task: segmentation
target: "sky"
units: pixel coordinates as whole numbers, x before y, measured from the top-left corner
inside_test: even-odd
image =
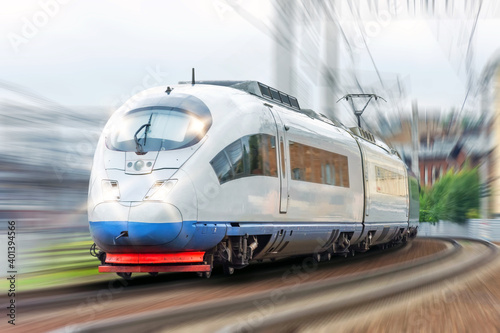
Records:
[[[25,38],[28,22],[33,23],[38,13],[44,13],[38,1],[9,2],[0,13],[0,52],[2,60],[0,66],[0,80],[16,83],[64,105],[107,105],[122,97],[152,86],[176,83],[180,80],[190,80],[192,66],[197,69],[199,79],[252,79],[269,80],[269,71],[271,64],[269,57],[272,47],[269,39],[243,20],[226,14],[220,17],[216,7],[209,1],[147,1],[143,2],[111,1],[71,1],[63,5],[54,0],[49,3],[58,3],[58,8],[45,25],[35,28],[35,33]]]
[[[257,80],[273,85],[276,81],[275,60],[276,44],[270,33],[255,21],[269,25],[274,16],[270,2],[262,0],[241,1],[221,0],[153,1],[124,1],[26,0],[13,2],[2,0],[0,14],[0,81],[16,84],[65,106],[101,106],[113,108],[135,93],[152,86],[171,84],[190,79],[192,66],[196,68],[197,79],[246,79]],[[396,15],[380,6],[377,12],[368,7],[372,0],[350,2],[359,8],[361,23],[344,14],[353,8],[342,5],[340,23],[348,34],[347,39],[356,44],[356,24],[366,31],[366,45],[362,44],[356,55],[347,54],[345,45],[340,46],[338,67],[340,71],[354,71],[361,76],[374,77],[375,67],[383,77],[399,77],[407,88],[408,98],[430,107],[445,108],[462,105],[467,91],[467,78],[464,56],[471,29],[474,25],[475,9],[467,0],[455,2],[464,4],[463,8],[454,8],[455,14],[413,15],[405,14],[403,9]],[[474,50],[473,68],[477,76],[500,47],[500,40],[496,37],[500,27],[495,2],[485,0],[472,39]],[[255,20],[248,20],[234,10],[235,6],[244,8]],[[408,2],[396,0],[393,6],[404,6]]]

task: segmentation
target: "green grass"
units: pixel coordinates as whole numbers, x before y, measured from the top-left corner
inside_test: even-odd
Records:
[[[100,263],[98,259],[91,256],[89,252],[92,241],[88,240],[73,241],[54,244],[45,248],[40,248],[22,255],[22,262],[26,263],[24,269],[29,273],[17,274],[16,279],[16,288],[18,292],[79,283],[89,280],[102,279],[102,275],[99,274],[97,268]],[[8,290],[10,282],[6,279],[0,279],[0,290]]]
[[[48,273],[37,274],[35,273],[26,274],[17,276],[16,286],[17,291],[21,292],[58,286],[75,284],[83,281],[83,278],[98,275],[97,264],[95,267],[82,269],[76,269],[64,271],[59,271]],[[3,290],[7,290],[10,282],[6,280],[0,283],[0,288]]]

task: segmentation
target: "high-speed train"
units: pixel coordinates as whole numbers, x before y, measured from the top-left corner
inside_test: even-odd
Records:
[[[91,249],[101,262],[99,272],[115,272],[126,278],[135,272],[194,272],[209,278],[214,265],[222,265],[224,272],[230,274],[254,261],[306,255],[311,255],[317,260],[327,260],[333,255],[344,255],[365,251],[375,245],[383,246],[404,241],[417,235],[412,223],[418,222],[418,182],[407,169],[397,152],[362,128],[348,128],[336,120],[301,107],[296,98],[256,81],[202,81],[146,90],[133,97],[114,113],[103,130],[94,157],[88,196],[88,212],[90,231],[95,243]]]

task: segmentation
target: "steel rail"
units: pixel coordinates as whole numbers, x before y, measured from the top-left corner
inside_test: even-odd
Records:
[[[329,290],[343,288],[376,278],[386,277],[398,272],[402,272],[448,259],[462,252],[462,247],[457,241],[447,238],[437,237],[428,239],[434,239],[449,243],[451,247],[434,255],[429,255],[408,263],[390,265],[381,269],[377,269],[366,272],[353,274],[300,284],[299,288],[286,287],[238,297],[228,298],[216,301],[209,301],[192,305],[187,305],[156,310],[131,316],[124,316],[73,325],[53,332],[105,332],[119,331],[123,332],[148,331],[156,331],[166,327],[174,327],[190,321],[195,317],[197,321],[206,319],[226,313],[234,314],[255,308],[255,303],[269,299],[271,293],[279,293],[286,298],[287,302],[314,294],[322,294]],[[232,331],[235,327],[230,326],[222,329],[222,331]],[[278,314],[272,317],[276,320],[280,318]],[[272,325],[273,321],[266,321]]]
[[[158,281],[158,277],[141,276],[129,282],[124,282],[126,287],[123,286],[122,279],[118,277],[105,282],[94,282],[78,285],[31,292],[19,293],[22,300],[21,306],[23,311],[27,311],[34,309],[52,307],[62,307],[81,302],[96,295],[96,289],[115,288],[117,286],[122,290],[118,295],[114,295],[114,298],[131,297],[137,294],[143,295],[150,292],[156,294],[163,291],[167,292],[170,289],[174,289],[191,285],[196,286],[206,282],[206,279],[200,279],[193,276],[193,279],[173,282],[171,281]],[[348,258],[348,264],[366,260],[373,256],[392,253],[411,246],[412,242],[403,244],[382,250],[371,251]],[[275,263],[279,268],[266,268],[264,272],[259,272],[259,277],[270,276],[282,271],[284,265],[287,265],[291,259],[284,261],[279,261]],[[50,293],[50,296],[38,296],[42,293]],[[269,265],[268,262],[263,264],[254,264],[257,266]],[[327,264],[327,262],[323,262],[320,264]],[[234,277],[228,277],[229,280]]]
[[[277,331],[286,324],[288,328],[294,330],[295,327],[322,317],[331,315],[336,312],[348,310],[357,307],[413,291],[422,287],[438,283],[444,280],[461,275],[471,270],[476,269],[494,260],[497,256],[499,251],[497,246],[489,241],[464,237],[456,237],[455,240],[481,243],[487,247],[490,251],[482,255],[476,260],[471,260],[464,265],[455,265],[450,270],[438,271],[423,278],[414,280],[398,282],[387,287],[375,290],[355,296],[346,302],[338,302],[334,300],[327,305],[323,304],[316,306],[274,314],[261,319],[257,322],[249,323],[253,330],[258,331]],[[217,332],[220,333],[236,332],[238,328],[234,325],[228,325]]]

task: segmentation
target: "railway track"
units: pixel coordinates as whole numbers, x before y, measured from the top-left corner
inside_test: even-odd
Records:
[[[267,266],[250,278],[243,273],[240,286],[242,291],[237,297],[218,297],[217,291],[210,300],[202,299],[176,306],[159,309],[152,304],[146,311],[125,316],[115,315],[110,318],[61,327],[57,332],[107,332],[122,331],[126,332],[141,331],[157,332],[168,331],[217,331],[222,332],[259,331],[292,331],[301,329],[336,314],[368,305],[389,298],[432,285],[477,269],[495,259],[498,251],[496,246],[488,242],[469,239],[456,239],[437,238],[424,240],[420,238],[414,241],[413,246],[426,242],[445,243],[446,247],[436,253],[408,261],[400,262],[381,268],[363,270],[349,274],[342,274],[332,277],[327,274],[319,278],[301,279],[304,272],[283,271],[283,266],[266,271]],[[131,299],[154,289],[157,295],[165,295],[169,288],[162,285],[144,286],[139,284],[122,294],[123,298]],[[200,282],[205,285],[207,281],[199,280],[191,280],[185,283],[177,282],[175,288],[200,288]],[[255,286],[269,278],[285,287],[275,286],[261,291]],[[327,272],[341,270],[343,265],[327,264],[318,268]],[[224,295],[223,285],[231,279],[241,278],[237,276],[216,281],[220,294]],[[372,261],[360,256],[357,263],[353,261],[348,263],[345,268]],[[410,249],[402,248],[393,252],[395,256]],[[374,259],[386,254],[379,253]],[[253,292],[244,292],[249,288]]]
[[[217,272],[209,280],[197,278],[194,274],[184,273],[164,274],[154,277],[147,275],[139,275],[131,281],[126,281],[112,274],[99,276],[105,280],[97,282],[93,281],[83,284],[18,293],[18,309],[23,318],[15,328],[0,322],[0,331],[5,332],[11,331],[36,332],[45,331],[73,324],[126,314],[136,314],[154,307],[161,308],[182,304],[200,302],[200,296],[205,299],[217,299],[236,294],[253,293],[265,284],[269,288],[277,288],[268,281],[279,281],[284,271],[296,264],[298,259],[292,259],[251,265],[244,270],[236,272],[234,276],[226,277],[221,272]],[[330,261],[319,264],[317,271],[330,275],[341,270],[351,269],[360,266],[364,267],[370,264],[374,267],[381,265],[378,260],[389,257],[391,262],[397,259],[401,253],[407,252],[412,248],[410,244],[403,247],[395,247],[381,251],[375,250],[348,258],[335,257]],[[428,254],[438,250],[430,249]],[[151,304],[151,297],[156,297]]]
[[[351,292],[343,297],[332,293],[324,294],[315,298],[309,307],[297,309],[293,304],[289,304],[285,310],[261,319],[248,321],[248,325],[253,330],[264,332],[294,332],[305,331],[310,324],[320,322],[339,312],[345,312],[355,309],[361,309],[372,303],[379,303],[385,299],[393,297],[399,297],[421,288],[426,288],[433,284],[441,283],[445,280],[476,270],[494,260],[498,253],[498,247],[487,241],[463,238],[456,238],[454,242],[454,251],[424,260],[415,265],[407,265],[401,269],[396,268],[392,273],[397,274],[390,279],[379,281],[383,277],[384,273],[378,276],[373,276],[366,285],[358,284],[355,292]],[[479,243],[488,249],[483,252],[477,255],[463,256],[459,255],[466,250],[459,244],[465,242]],[[238,332],[241,327],[230,323],[217,332]],[[441,266],[438,270],[426,268],[427,264],[433,266],[437,264]],[[332,284],[328,286],[335,292],[338,287]],[[333,294],[336,298],[330,298]],[[457,258],[451,259],[454,255]]]
[[[119,289],[120,293],[114,297],[115,299],[124,298],[135,297],[149,293],[168,292],[174,289],[182,288],[185,289],[202,285],[207,283],[207,281],[198,279],[191,273],[178,273],[174,274],[161,275],[157,277],[153,277],[146,275],[139,276],[130,281],[126,281],[113,274],[109,274],[108,277],[114,277],[100,282],[92,282],[85,284],[59,288],[51,288],[47,290],[32,291],[22,294],[22,309],[25,311],[30,311],[45,307],[49,307],[55,309],[62,307],[72,306],[80,303],[96,295],[96,290],[115,289]],[[255,275],[260,278],[280,276],[284,268],[294,264],[297,259],[291,259],[270,263],[264,263],[252,265],[253,269],[243,271],[237,279],[251,280]],[[409,251],[411,248],[411,243],[407,243],[383,250],[376,250],[359,254],[354,257],[350,257],[346,260],[339,257],[333,257],[331,265],[352,265],[353,263],[365,261],[374,256],[386,255],[398,251],[404,247]],[[235,280],[231,277],[227,278],[219,275],[219,277],[226,281]]]

